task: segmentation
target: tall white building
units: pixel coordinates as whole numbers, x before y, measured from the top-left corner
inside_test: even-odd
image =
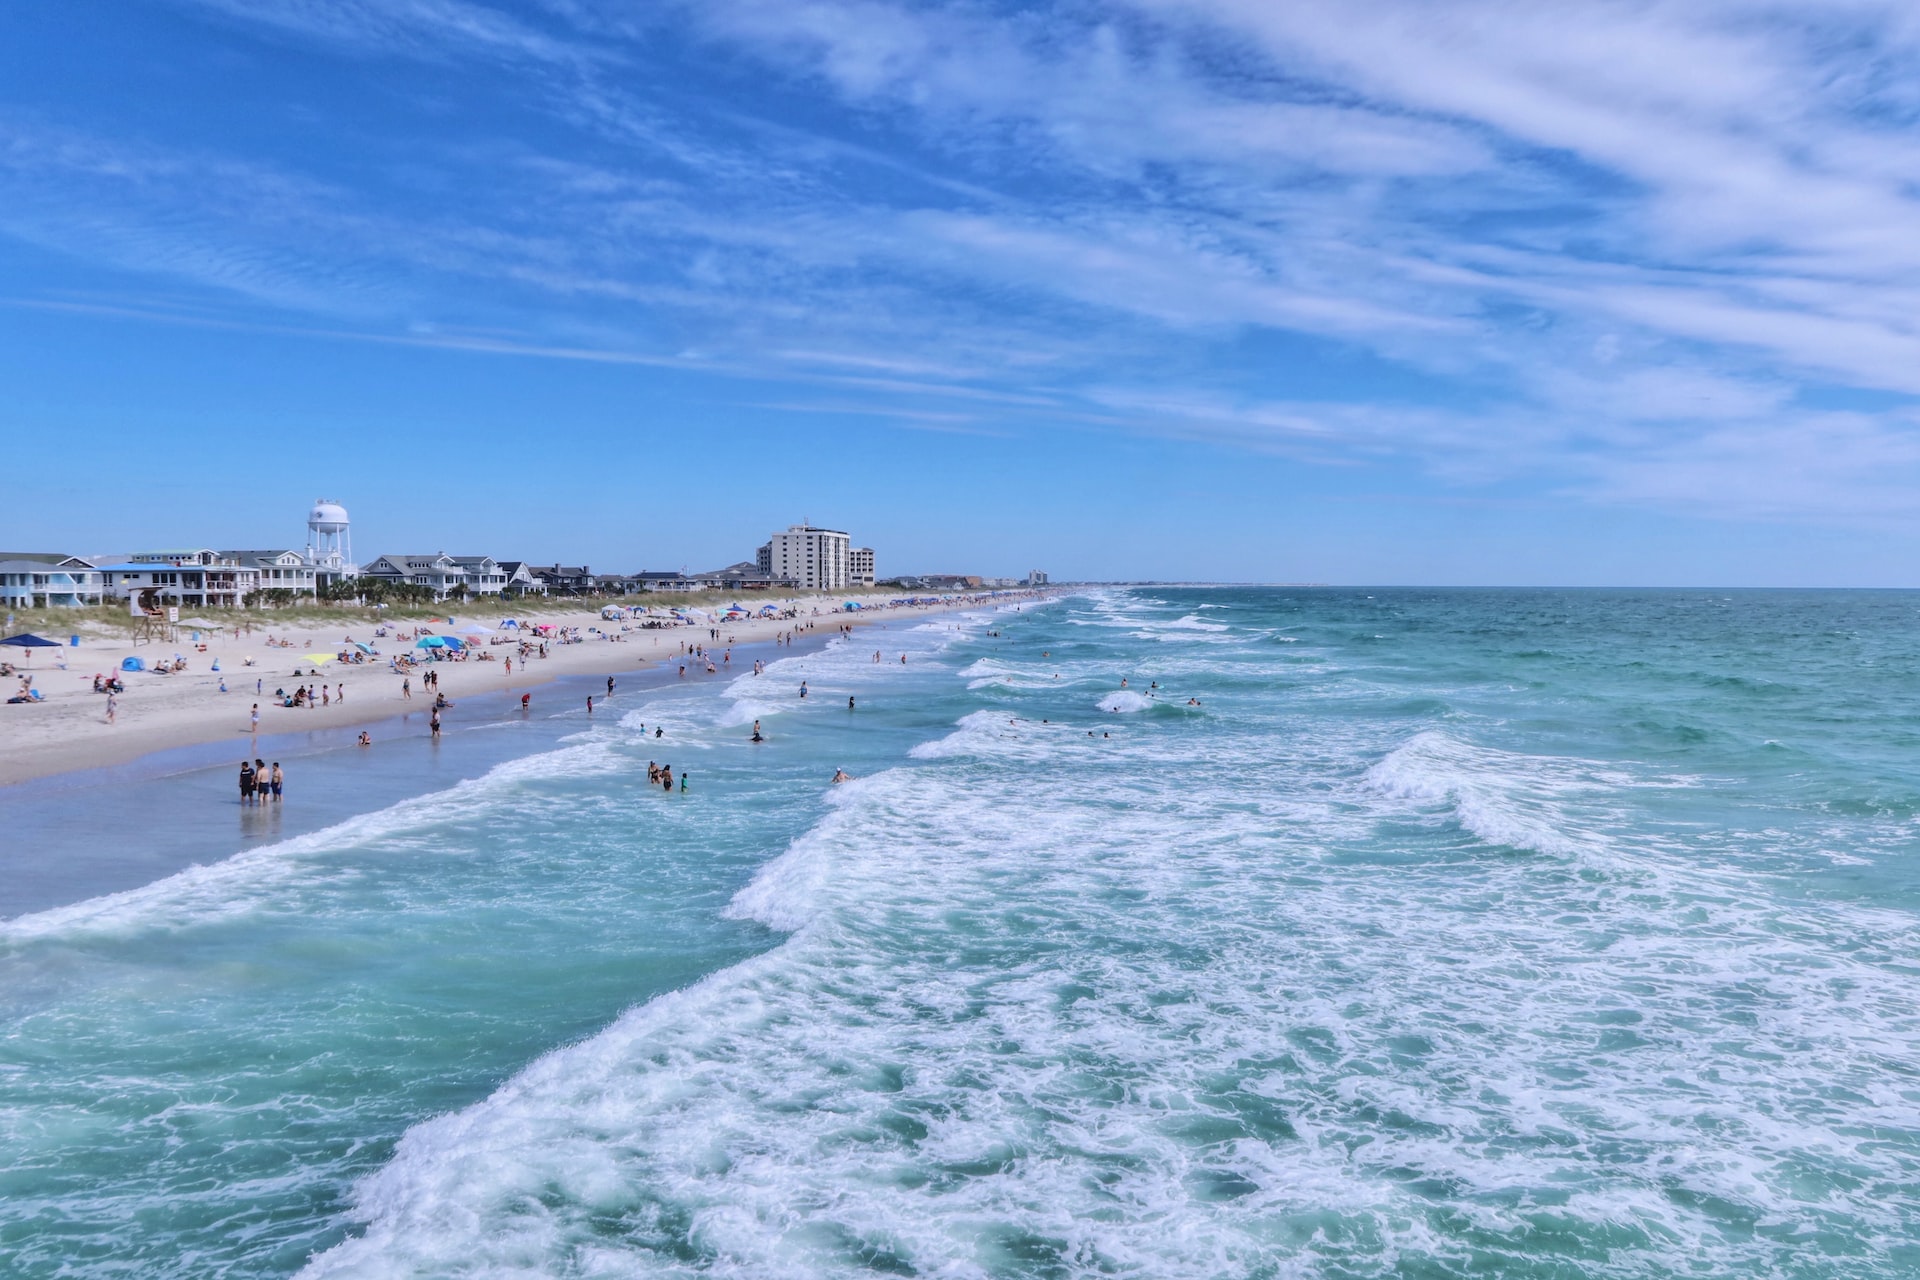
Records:
[[[771,535],[759,558],[769,576],[775,580],[789,579],[803,589],[838,590],[850,586],[852,573],[852,553],[849,533],[799,524]]]
[[[850,586],[871,587],[875,585],[875,555],[872,547],[852,548],[850,555]]]

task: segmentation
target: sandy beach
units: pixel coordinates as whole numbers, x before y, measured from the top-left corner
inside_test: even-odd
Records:
[[[413,640],[396,637],[432,623],[398,622],[379,638],[370,623],[277,625],[272,612],[253,614],[251,634],[202,633],[202,652],[183,627],[176,643],[135,645],[128,639],[82,637],[80,646],[34,651],[34,662],[21,668],[44,698],[41,703],[0,705],[0,787],[66,772],[128,763],[156,751],[230,740],[238,747],[253,738],[252,709],[258,703],[260,735],[365,724],[431,706],[434,695],[423,688],[420,668],[411,672],[411,700],[403,695],[404,676],[389,669],[390,656],[418,655]],[[688,680],[731,679],[744,667],[719,661],[728,646],[770,642],[784,632],[816,636],[843,627],[876,628],[912,626],[937,612],[978,606],[977,599],[843,611],[820,599],[754,601],[796,611],[796,617],[717,621],[719,641],[710,640],[707,624],[652,628],[601,618],[602,600],[570,612],[538,612],[529,621],[579,631],[581,643],[547,642],[545,656],[521,657],[518,644],[479,642],[468,660],[424,664],[439,675],[438,692],[454,702],[469,694],[530,691],[564,676],[613,676],[680,659],[694,645],[714,649],[716,674],[708,675],[703,662],[687,661]],[[324,663],[317,669],[304,655],[339,652],[353,641],[371,644],[378,652],[360,664]],[[274,690],[325,684],[329,699],[321,706],[284,707]],[[151,665],[180,654],[188,669],[170,674],[120,671],[122,660],[137,655]],[[94,675],[119,675],[127,687],[115,699],[114,723],[107,723],[108,696],[93,691]],[[899,596],[856,594],[843,597],[878,607]],[[19,680],[7,678],[9,694]]]

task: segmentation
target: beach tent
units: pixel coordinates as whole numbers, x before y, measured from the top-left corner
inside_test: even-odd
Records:
[[[520,625],[515,619],[505,619],[501,624],[501,630],[511,629],[518,630]]]
[[[120,663],[120,670],[137,672],[147,670],[143,659],[137,656],[129,656]]]
[[[457,634],[468,636],[487,636],[492,633],[492,629],[477,623],[471,623],[457,629]]]
[[[49,647],[60,648],[59,642],[50,640],[27,633],[23,633],[0,641],[0,645],[23,648],[28,651],[28,658],[30,661],[31,649]]]
[[[602,608],[600,615],[603,620],[622,620],[628,616],[627,611],[618,606],[609,605]]]

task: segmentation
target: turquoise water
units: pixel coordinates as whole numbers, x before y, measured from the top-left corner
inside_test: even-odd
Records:
[[[463,782],[126,891],[0,921],[0,1273],[9,1276],[1148,1276],[1886,1277],[1920,1275],[1920,639],[1920,595],[1906,593],[1373,591],[1139,588],[876,633],[724,682],[639,692]],[[688,794],[642,786],[649,757],[693,771]]]

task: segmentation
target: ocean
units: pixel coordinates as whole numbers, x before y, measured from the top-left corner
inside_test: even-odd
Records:
[[[602,707],[459,724],[427,770],[421,742],[314,746],[291,770],[325,824],[285,834],[245,826],[220,765],[164,784],[196,802],[166,838],[194,856],[77,901],[32,901],[0,924],[0,1274],[9,1277],[1513,1277],[1914,1277],[1920,1260],[1920,593],[1133,587],[868,630],[752,674],[624,692]],[[5,859],[45,896],[121,798],[109,787],[52,821],[46,799]],[[690,775],[685,794],[645,786],[650,758]]]

